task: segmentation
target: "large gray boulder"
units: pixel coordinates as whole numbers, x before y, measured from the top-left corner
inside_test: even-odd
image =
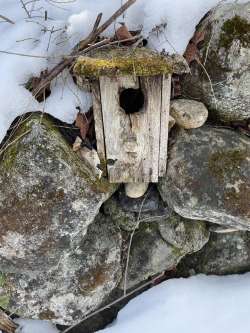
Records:
[[[178,266],[179,273],[186,275],[191,275],[200,273],[207,274],[212,274],[219,275],[240,273],[249,272],[250,268],[250,232],[237,231],[239,232],[221,233],[222,234],[212,233],[208,242],[200,251],[184,258],[179,267]]]
[[[249,202],[250,194],[250,140],[247,136],[241,135],[231,130],[222,128],[202,127],[203,128],[186,131],[182,129],[176,132],[170,147],[168,164],[166,176],[162,178],[158,185],[162,197],[174,211],[185,218],[194,219],[199,219],[240,229],[250,230],[250,206]]]
[[[184,96],[200,100],[208,106],[211,116],[220,120],[227,121],[235,121],[250,118],[250,15],[250,2],[243,4],[222,4],[212,10],[208,16],[197,26],[197,31],[202,34],[205,33],[205,38],[202,46],[200,52],[202,66],[196,61],[190,63],[191,73],[185,77],[182,88]]]
[[[79,319],[85,314],[99,306],[104,299],[115,287],[119,281],[121,236],[114,226],[106,223],[101,224],[97,227],[91,225],[99,211],[100,206],[114,192],[114,187],[103,180],[96,179],[87,168],[57,130],[49,117],[36,114],[28,118],[18,129],[13,142],[5,152],[0,162],[0,274],[4,276],[5,286],[2,291],[3,296],[8,295],[8,309],[18,308],[24,316],[33,317],[46,317],[62,324],[69,324]]]

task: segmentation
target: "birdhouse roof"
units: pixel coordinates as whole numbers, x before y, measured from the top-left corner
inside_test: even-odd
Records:
[[[77,60],[74,69],[75,74],[82,75],[92,78],[97,78],[100,76],[133,75],[140,76],[150,76],[162,74],[169,74],[174,73],[179,74],[188,72],[188,66],[184,58],[179,55],[165,55],[158,53],[146,48],[118,47],[100,49],[88,54],[88,56],[80,56]]]

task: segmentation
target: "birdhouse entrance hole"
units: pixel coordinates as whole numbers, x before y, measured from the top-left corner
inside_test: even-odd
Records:
[[[132,114],[141,111],[144,105],[144,95],[141,89],[137,89],[129,88],[128,89],[124,89],[120,94],[120,105],[127,115],[128,114]]]

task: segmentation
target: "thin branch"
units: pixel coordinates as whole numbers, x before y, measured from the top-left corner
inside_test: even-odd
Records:
[[[140,220],[142,210],[146,199],[147,199],[150,192],[150,189],[143,199],[141,204],[137,219],[136,223],[130,236],[129,244],[127,254],[126,264],[125,268],[124,277],[124,296],[126,296],[127,292],[127,280],[129,264],[129,261],[131,249],[133,238],[136,230],[139,226],[141,221]]]
[[[9,51],[0,50],[0,53],[2,53],[6,54],[20,56],[25,57],[38,58],[47,59],[56,58],[60,56],[50,56],[34,55],[22,53],[13,52]]]
[[[129,292],[125,295],[122,296],[110,303],[84,317],[83,320],[76,324],[71,326],[63,331],[61,332],[64,333],[68,333],[74,328],[81,324],[88,319],[91,318],[101,312],[122,301],[130,296],[151,285],[156,281],[162,277],[164,272],[161,272],[160,274],[153,278],[149,281],[143,284]]]
[[[2,149],[0,151],[0,155],[4,153],[3,152],[7,150],[10,146],[19,140],[24,136],[30,132],[31,131],[30,129],[28,130],[22,134],[14,140],[8,144]]]
[[[129,0],[119,9],[100,27],[96,30],[95,30],[97,26],[97,23],[99,23],[101,14],[98,15],[93,28],[91,32],[87,37],[86,39],[81,42],[75,47],[70,55],[72,56],[76,56],[80,50],[81,51],[82,51],[92,43],[96,40],[97,37],[118,17],[127,9],[133,4],[137,1],[135,0]],[[55,77],[64,70],[64,69],[72,64],[74,60],[72,59],[64,59],[57,65],[49,71],[47,76],[45,79],[41,79],[40,84],[38,84],[37,88],[33,91],[33,95],[35,94],[39,94],[42,90],[42,86],[48,86]]]
[[[7,22],[11,24],[15,24],[15,22],[8,18],[3,15],[0,14],[0,18]]]
[[[135,0],[128,0],[125,4],[118,9],[105,23],[97,29],[96,33],[99,35],[103,32],[120,16],[133,4],[137,1]]]
[[[21,2],[22,6],[26,13],[29,19],[30,17],[31,19],[31,16],[26,6],[23,1],[24,0],[18,0]]]

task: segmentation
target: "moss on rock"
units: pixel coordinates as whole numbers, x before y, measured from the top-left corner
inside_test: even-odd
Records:
[[[247,151],[238,149],[235,149],[231,150],[219,151],[212,154],[209,159],[209,169],[212,175],[219,179],[219,180],[223,178],[225,174],[228,174],[228,172],[237,170],[237,169],[240,165],[247,157]]]
[[[243,47],[249,47],[250,45],[250,23],[245,19],[237,15],[236,15],[231,19],[225,21],[222,27],[222,32],[220,36],[219,47],[229,48],[234,40],[239,40],[241,43]]]

